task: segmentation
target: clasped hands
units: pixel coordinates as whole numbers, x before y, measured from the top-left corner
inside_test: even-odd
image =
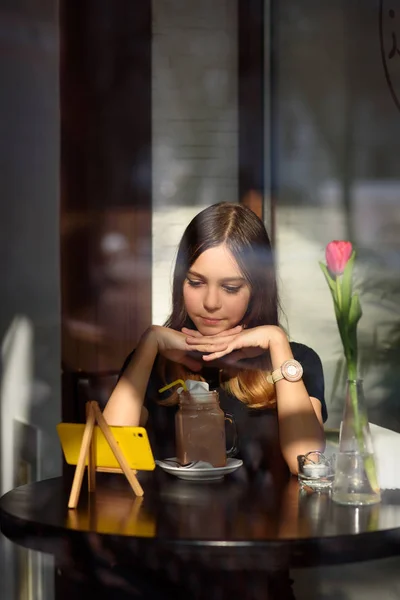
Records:
[[[287,336],[281,328],[273,325],[269,325],[246,329],[241,324],[233,328],[214,335],[204,335],[196,330],[184,328],[179,332],[170,329],[156,327],[159,332],[159,350],[161,354],[174,361],[181,362],[194,371],[199,370],[205,365],[220,367],[227,366],[252,368],[251,361],[246,360],[259,357],[272,347],[274,343],[282,343],[282,339],[288,344]],[[259,368],[255,363],[253,368]]]

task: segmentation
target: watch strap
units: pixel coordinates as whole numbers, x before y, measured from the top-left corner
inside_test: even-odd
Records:
[[[268,377],[269,382],[271,383],[275,383],[280,380],[283,379],[284,379],[284,375],[282,373],[282,369],[280,366],[279,368],[274,370]]]

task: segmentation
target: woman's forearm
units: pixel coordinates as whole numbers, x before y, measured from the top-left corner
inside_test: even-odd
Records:
[[[146,390],[150,376],[158,350],[157,338],[153,330],[150,327],[143,335],[136,349],[132,359],[113,391],[108,401],[103,413],[106,420],[110,425],[128,426],[136,426],[143,423],[143,414],[141,420],[141,415],[144,410],[143,404]]]
[[[322,422],[320,404],[317,399],[310,399],[309,395],[302,380],[296,382],[292,382],[282,379],[275,383],[276,391],[280,442],[282,453],[292,473],[296,474],[298,469],[297,458],[298,454],[304,454],[312,450],[323,450],[325,446],[325,437]],[[286,336],[282,330],[270,338],[269,345],[273,370],[279,368],[285,361],[293,358],[291,348]]]

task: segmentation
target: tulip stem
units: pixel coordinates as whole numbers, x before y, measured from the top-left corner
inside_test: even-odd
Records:
[[[340,311],[342,308],[342,301],[341,284],[341,280],[340,276],[337,276],[336,279],[336,285],[337,297],[337,301]]]
[[[348,387],[354,418],[354,431],[357,441],[359,451],[363,458],[365,470],[372,490],[379,491],[379,486],[376,473],[375,464],[372,458],[368,454],[365,444],[365,439],[363,434],[363,430],[366,424],[366,419],[361,420],[360,415],[358,394],[357,381],[355,378],[350,379],[349,377]],[[350,377],[350,370],[352,373],[356,370],[352,364],[348,364],[349,376]]]

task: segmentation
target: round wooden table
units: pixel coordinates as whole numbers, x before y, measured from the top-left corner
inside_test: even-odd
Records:
[[[88,559],[123,568],[133,568],[136,564],[155,573],[160,569],[179,582],[180,574],[188,568],[217,573],[230,571],[229,580],[237,573],[288,572],[289,568],[343,563],[380,558],[400,554],[400,491],[385,491],[380,504],[359,508],[339,506],[331,501],[329,494],[301,490],[295,477],[279,488],[262,477],[247,482],[239,471],[218,483],[190,483],[173,478],[157,469],[155,473],[140,473],[140,479],[146,495],[136,499],[122,475],[97,474],[97,493],[88,495],[84,485],[77,510],[67,510],[69,487],[61,477],[26,485],[11,491],[0,499],[0,524],[2,533],[17,544],[54,555],[59,566],[83,564],[87,571]]]

